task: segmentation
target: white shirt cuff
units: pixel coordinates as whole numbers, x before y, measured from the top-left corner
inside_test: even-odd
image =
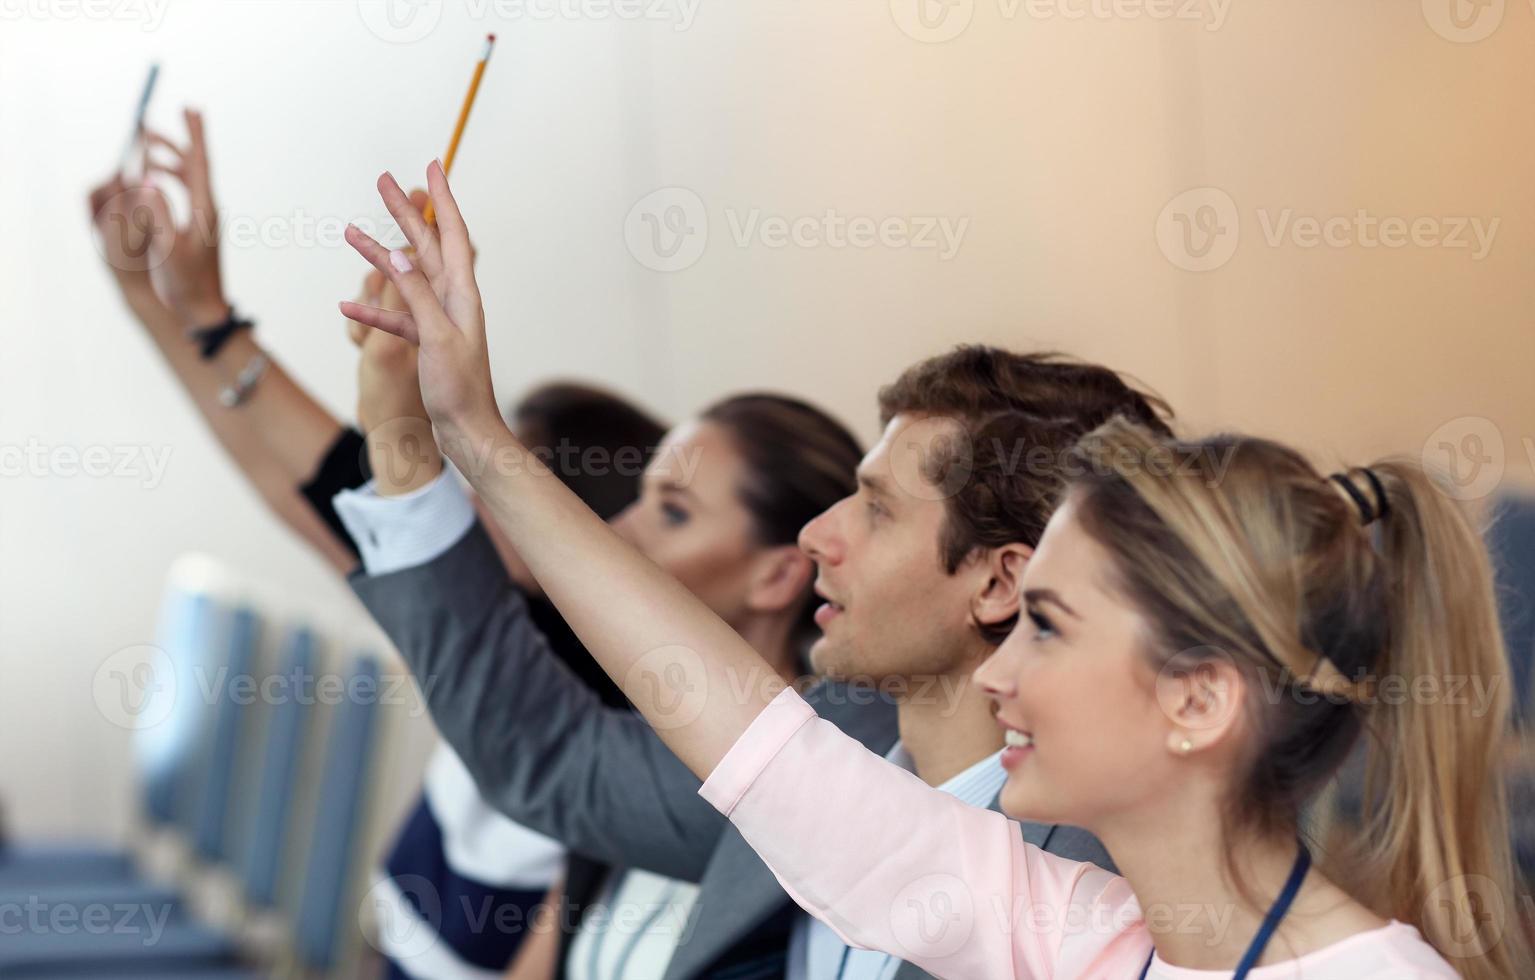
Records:
[[[408,494],[387,497],[378,494],[373,480],[359,488],[340,491],[333,500],[337,514],[358,547],[365,572],[372,577],[426,564],[446,552],[470,529],[476,518],[475,509],[451,469],[446,469],[429,484]]]

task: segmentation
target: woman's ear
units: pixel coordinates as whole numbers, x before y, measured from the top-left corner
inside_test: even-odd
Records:
[[[1230,656],[1221,651],[1201,651],[1198,659],[1177,658],[1162,669],[1157,680],[1157,698],[1170,723],[1167,748],[1177,755],[1189,755],[1227,744],[1237,730],[1246,693],[1246,681]]]
[[[1020,543],[1009,543],[990,550],[985,560],[979,591],[972,598],[971,611],[976,622],[984,627],[1006,622],[1020,613],[1022,575],[1034,549]]]
[[[814,576],[815,565],[797,546],[791,544],[768,549],[757,557],[747,597],[747,605],[753,612],[776,613],[789,608],[802,599]]]

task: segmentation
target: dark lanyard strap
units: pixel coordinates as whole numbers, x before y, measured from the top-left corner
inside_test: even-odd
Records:
[[[1234,972],[1232,980],[1244,980],[1261,956],[1277,927],[1291,906],[1311,865],[1309,850],[1301,842],[1298,854],[1287,881],[1279,896],[1267,913],[1258,931]],[[1155,956],[1154,949],[1140,972],[1140,979],[1145,980]]]

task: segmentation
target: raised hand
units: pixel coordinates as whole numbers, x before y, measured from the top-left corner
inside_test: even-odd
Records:
[[[152,299],[151,268],[164,259],[164,240],[154,235],[157,213],[148,200],[154,192],[140,184],[125,182],[120,172],[91,190],[88,204],[96,231],[98,248],[124,292]]]
[[[167,235],[168,247],[163,261],[150,271],[158,294],[191,326],[214,325],[227,317],[229,309],[222,290],[219,257],[219,221],[211,186],[211,177],[202,115],[190,108],[184,113],[190,142],[182,148],[160,133],[146,131],[146,173],[162,173],[178,181],[186,190],[191,208],[188,222],[178,225],[172,218],[168,202],[163,194],[152,190],[145,201],[154,211],[156,231]],[[159,149],[169,160],[153,158],[148,150]]]
[[[428,188],[437,218],[437,228],[430,227],[390,174],[380,176],[377,187],[386,206],[414,248],[413,257],[400,250],[391,251],[353,225],[347,229],[347,241],[396,287],[408,311],[395,311],[349,302],[339,304],[344,316],[419,345],[417,369],[423,404],[444,438],[444,450],[457,460],[477,435],[505,429],[497,410],[488,361],[483,309],[473,270],[473,252],[465,225],[440,164],[434,161],[427,171]]]

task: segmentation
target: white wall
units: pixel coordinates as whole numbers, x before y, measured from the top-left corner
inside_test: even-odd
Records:
[[[205,108],[226,227],[268,226],[267,241],[225,243],[229,295],[259,318],[262,338],[337,413],[349,410],[354,363],[332,304],[352,294],[364,268],[346,246],[295,239],[317,220],[382,219],[372,180],[385,167],[407,180],[442,150],[482,34],[501,37],[454,180],[477,240],[502,397],[552,373],[607,380],[675,417],[730,389],[771,386],[812,396],[872,437],[872,391],[910,361],[963,339],[1064,348],[1132,371],[1172,399],[1195,429],[1215,423],[1261,429],[1348,457],[1497,433],[1507,480],[1529,479],[1522,439],[1535,434],[1535,275],[1534,86],[1535,3],[1508,0],[1495,33],[1473,44],[1440,23],[1440,0],[1355,4],[1286,0],[1196,6],[1203,20],[1152,21],[1128,0],[956,0],[938,31],[969,25],[946,44],[913,39],[915,1],[741,3],[645,0],[666,19],[640,23],[604,13],[611,6],[563,0],[554,20],[497,15],[489,0],[425,6],[406,34],[436,24],[409,44],[381,39],[373,0],[99,1],[108,18],[89,18],[68,0],[0,0],[0,447],[148,447],[171,454],[163,479],[6,476],[0,485],[0,788],[22,832],[116,832],[130,802],[126,736],[93,708],[91,674],[111,651],[149,639],[161,577],[179,552],[206,550],[352,630],[359,614],[345,589],[272,523],[226,464],[118,303],[87,234],[85,189],[114,165],[147,62],[165,66],[152,120],[171,127],[183,102]],[[1288,209],[1298,215],[1499,219],[1491,251],[1477,261],[1463,248],[1269,245],[1264,230]],[[821,216],[830,208],[842,216],[969,222],[953,258],[926,248],[738,245],[734,228],[751,218]],[[1158,217],[1176,193],[1208,185],[1228,195],[1240,228],[1230,260],[1208,272],[1179,269],[1176,235],[1158,240]],[[662,187],[709,237],[694,265],[653,272],[625,244],[631,206]],[[1042,11],[1097,10],[1109,16],[1044,17]]]

